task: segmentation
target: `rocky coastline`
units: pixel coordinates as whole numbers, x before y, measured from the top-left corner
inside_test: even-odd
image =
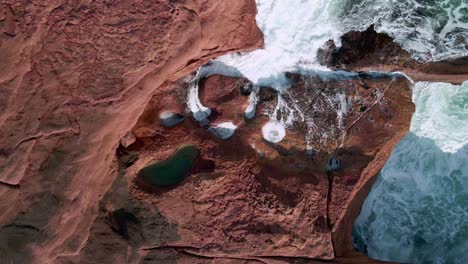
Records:
[[[380,263],[355,251],[351,239],[352,226],[371,187],[394,147],[408,131],[414,107],[411,97],[412,81],[440,81],[458,84],[468,79],[467,57],[431,63],[417,62],[389,36],[375,32],[372,26],[363,32],[355,31],[344,34],[339,48],[333,41],[326,42],[318,55],[322,64],[333,70],[325,75],[320,73],[289,72],[285,75],[292,86],[286,91],[278,91],[270,87],[256,87],[246,79],[215,74],[197,80],[197,99],[211,111],[204,120],[198,120],[186,104],[197,69],[223,54],[263,48],[263,37],[255,22],[256,1],[136,1],[112,2],[78,1],[74,3],[59,1],[31,4],[21,1],[5,1],[0,16],[0,52],[3,56],[0,71],[0,254],[7,263],[345,263]],[[161,186],[139,172],[147,166],[179,168],[180,161],[186,170],[178,171],[178,179]],[[272,115],[285,120],[289,117],[293,116],[287,127],[268,126]],[[185,163],[183,147],[191,149],[190,163]],[[292,108],[287,112],[277,110],[282,101]],[[171,159],[175,164],[159,163]]]

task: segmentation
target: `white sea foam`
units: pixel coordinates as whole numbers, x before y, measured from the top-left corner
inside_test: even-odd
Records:
[[[392,36],[417,59],[428,61],[468,55],[468,50],[466,46],[468,42],[468,0],[454,1],[400,0],[295,0],[285,1],[257,0],[258,14],[256,18],[258,25],[264,34],[265,48],[246,53],[228,54],[217,59],[222,62],[237,69],[247,78],[260,85],[267,85],[279,89],[289,86],[283,72],[298,68],[328,70],[317,64],[316,55],[317,51],[327,40],[332,39],[339,44],[339,38],[342,34],[351,30],[363,30],[374,23],[377,31],[388,33]]]
[[[454,153],[464,146],[468,144],[468,81],[461,85],[453,85],[445,83],[440,83],[418,82],[413,88],[413,100],[417,106],[416,111],[413,117],[410,130],[418,136],[425,138],[431,138],[442,151]]]
[[[199,82],[200,78],[199,71],[196,76],[190,81],[187,101],[187,105],[193,116],[196,121],[202,122],[207,119],[210,115],[212,110],[202,104],[199,98]]]
[[[218,58],[223,62],[238,69],[245,77],[260,85],[267,85],[279,89],[287,87],[288,83],[284,75],[284,71],[293,69],[296,67],[325,69],[316,63],[316,52],[328,39],[340,35],[333,24],[332,17],[328,13],[330,1],[320,0],[283,1],[257,0],[258,14],[256,18],[258,25],[264,34],[265,48],[248,53],[231,54]]]
[[[238,127],[231,122],[222,122],[224,123],[220,123],[209,128],[210,131],[216,136],[221,139],[228,139],[232,137],[237,128]]]
[[[258,94],[260,87],[256,86],[254,86],[249,97],[249,102],[247,107],[244,113],[245,118],[250,119],[254,118],[256,113],[256,108],[259,98],[258,99]]]
[[[273,121],[271,121],[264,125],[262,129],[263,138],[269,142],[273,143],[277,143],[283,140],[286,134],[286,131],[284,127],[281,123]]]
[[[395,149],[366,200],[354,226],[353,237],[355,245],[371,257],[390,261],[417,263],[466,263],[468,243],[468,195],[468,81],[459,86],[442,83],[415,83],[413,97],[416,107],[416,111],[412,120],[410,132]]]

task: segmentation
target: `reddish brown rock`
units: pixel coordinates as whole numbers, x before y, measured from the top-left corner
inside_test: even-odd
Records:
[[[216,93],[205,93],[201,100],[205,105],[216,106],[223,118],[227,118],[239,126],[234,137],[226,141],[217,139],[204,128],[199,127],[194,121],[188,120],[180,126],[154,134],[145,134],[145,138],[137,139],[148,143],[129,150],[140,153],[139,160],[125,172],[130,182],[134,173],[149,159],[164,159],[179,143],[186,142],[197,145],[204,159],[212,159],[216,165],[213,172],[191,175],[180,186],[165,193],[156,195],[146,194],[145,199],[139,199],[144,191],[131,185],[128,190],[130,197],[135,197],[133,206],[143,207],[142,214],[150,207],[156,207],[164,215],[170,218],[177,229],[178,238],[173,241],[162,241],[158,243],[147,243],[141,247],[148,248],[165,245],[166,247],[181,248],[200,256],[251,259],[273,256],[333,259],[333,250],[330,233],[326,231],[326,198],[317,203],[313,202],[322,197],[326,197],[327,178],[318,179],[314,174],[300,173],[293,175],[285,168],[279,171],[263,165],[262,159],[254,146],[262,142],[260,131],[263,117],[261,113],[251,124],[244,121],[243,114],[247,97],[240,94],[241,80],[228,77],[212,76],[201,82],[200,91],[212,89],[218,84]],[[167,107],[156,102],[157,95],[150,105],[151,111]],[[144,123],[139,122],[133,131],[143,131]],[[223,100],[220,105],[209,105],[216,100]],[[175,89],[185,89],[176,85]],[[258,105],[260,109],[267,105]]]
[[[256,7],[254,1],[160,1],[3,1],[0,10],[0,52],[2,59],[0,66],[0,184],[0,255],[5,263],[63,263],[78,262],[125,263],[126,243],[112,236],[111,244],[102,244],[106,235],[93,232],[101,227],[110,228],[106,223],[97,222],[108,217],[100,213],[99,204],[105,207],[107,192],[119,177],[115,153],[120,140],[135,123],[155,91],[163,91],[165,84],[178,79],[212,58],[228,52],[255,49],[262,45],[262,36],[255,23]]]
[[[310,132],[301,120],[288,129],[286,138],[277,145],[265,142],[262,138],[261,129],[276,106],[276,100],[264,100],[258,105],[259,115],[251,121],[245,121],[242,114],[245,108],[247,97],[240,92],[246,80],[214,75],[200,81],[201,101],[204,105],[217,109],[218,115],[210,118],[229,120],[239,126],[234,137],[228,140],[220,140],[190,119],[175,127],[166,130],[157,123],[148,122],[148,117],[162,109],[177,108],[177,97],[187,89],[187,84],[181,81],[155,94],[133,131],[137,138],[137,143],[127,148],[119,160],[122,165],[130,153],[138,154],[138,160],[128,168],[121,166],[120,187],[109,190],[108,195],[114,198],[107,200],[114,208],[122,207],[135,214],[142,224],[146,240],[137,242],[130,248],[154,260],[173,250],[200,257],[272,262],[271,257],[280,263],[289,263],[294,260],[309,262],[314,259],[334,259],[337,254],[333,244],[348,246],[349,238],[333,241],[338,235],[351,237],[347,230],[334,232],[346,226],[342,216],[348,212],[347,204],[354,199],[353,190],[369,179],[366,173],[368,167],[381,168],[384,164],[379,157],[390,153],[393,146],[407,130],[414,108],[410,96],[409,82],[403,78],[365,79],[354,78],[344,81],[322,80],[318,77],[287,74],[294,86],[289,90],[290,97],[282,95],[288,104],[293,104],[290,100],[296,99],[296,107],[305,115],[314,117],[318,129],[310,135],[313,157],[308,156],[305,142],[306,134]],[[213,161],[215,170],[191,174],[178,186],[162,192],[153,192],[140,188],[132,182],[138,171],[150,160],[163,160],[170,156],[179,145],[188,143],[193,144],[199,148],[203,159]],[[343,168],[330,174],[331,178],[325,173],[325,164],[336,150],[337,157],[343,161]],[[341,100],[332,99],[341,94],[346,96],[349,103],[348,112],[340,122],[336,110]],[[274,97],[278,95],[268,93],[268,88],[264,87],[261,98]],[[154,214],[156,209],[161,220],[147,218]],[[336,260],[350,263],[349,257]],[[165,228],[166,222],[171,222],[171,229]],[[330,140],[319,140],[326,134]],[[331,99],[334,103],[327,105]]]
[[[356,149],[361,149],[371,157],[371,161],[365,159],[355,162],[355,167],[361,168],[361,176],[346,175],[340,178],[334,177],[331,193],[330,208],[330,220],[334,222],[332,230],[335,256],[354,256],[354,251],[351,240],[351,232],[354,221],[358,215],[361,207],[375,180],[378,173],[389,157],[393,148],[405,134],[404,130],[392,130],[396,127],[405,125],[404,116],[409,117],[413,113],[410,107],[398,113],[393,113],[380,108],[380,113],[374,113],[371,120],[364,118],[343,143],[343,148]],[[342,38],[342,47],[336,48],[332,40],[324,44],[324,48],[319,51],[318,57],[323,64],[335,69],[342,69],[360,71],[403,72],[415,81],[440,81],[458,84],[468,79],[468,62],[466,57],[451,59],[437,62],[423,63],[413,60],[410,55],[385,34],[375,32],[372,26],[365,31],[352,31],[345,34]],[[397,88],[402,86],[396,85],[398,93],[386,92],[384,101],[385,105],[395,106],[400,104],[410,106],[410,95]],[[389,126],[385,125],[385,129],[378,130],[372,129],[375,116],[380,119],[392,118],[396,124]],[[357,131],[368,131],[360,136]],[[363,88],[369,87],[367,83],[363,83]],[[342,208],[336,211],[332,208]]]
[[[247,97],[239,96],[241,89],[250,83],[247,79],[239,78],[226,77],[218,75],[213,75],[209,77],[202,79],[200,83],[199,96],[204,105],[214,111],[214,115],[209,119],[213,122],[219,121],[236,120],[236,119],[241,120],[244,114],[244,111],[248,103]]]

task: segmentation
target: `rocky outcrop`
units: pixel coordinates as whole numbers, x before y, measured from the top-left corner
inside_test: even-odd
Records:
[[[377,78],[357,74],[351,77],[322,80],[320,76],[287,73],[292,86],[287,93],[279,95],[290,107],[295,109],[297,118],[286,130],[285,138],[276,144],[263,140],[262,127],[270,121],[271,114],[278,110],[278,118],[286,118],[290,113],[277,109],[278,94],[269,87],[259,89],[258,115],[251,120],[245,119],[243,113],[249,102],[248,82],[243,79],[213,75],[200,81],[200,101],[215,110],[209,122],[229,121],[237,125],[236,133],[228,140],[219,139],[192,117],[172,128],[164,128],[157,120],[158,113],[166,109],[183,109],[184,101],[177,98],[187,90],[189,77],[156,93],[132,132],[137,139],[135,144],[121,150],[119,163],[125,165],[130,156],[138,156],[137,161],[129,166],[122,166],[115,187],[108,192],[107,208],[122,208],[134,214],[141,224],[145,239],[137,239],[129,245],[132,251],[154,260],[170,252],[177,252],[210,260],[223,258],[248,261],[288,263],[294,261],[329,260],[352,253],[344,250],[338,256],[334,245],[345,246],[339,239],[348,242],[351,235],[346,228],[352,225],[352,221],[347,221],[348,205],[353,199],[354,190],[368,181],[371,174],[382,167],[392,148],[407,131],[414,108],[411,100],[409,82],[401,76],[389,75]],[[213,161],[213,171],[192,174],[180,184],[169,189],[143,189],[133,183],[140,170],[151,160],[166,160],[182,143],[197,146],[203,159]],[[332,171],[326,171],[327,163],[334,156],[343,166]],[[129,237],[138,237],[139,231],[134,231]],[[350,262],[350,257],[336,261]],[[94,233],[93,240],[97,240],[98,229]],[[166,229],[167,222],[171,222],[171,229]],[[154,218],[155,209],[159,216],[158,220]],[[111,237],[112,229],[105,232]]]
[[[120,257],[120,245],[126,253],[126,242],[115,239],[112,246],[108,245],[89,251],[100,239],[93,240],[92,231],[99,227],[101,217],[99,204],[105,204],[107,192],[119,177],[118,163],[115,156],[119,141],[135,123],[156,90],[163,91],[165,86],[192,71],[212,58],[228,52],[260,48],[263,42],[261,33],[255,23],[256,7],[254,1],[176,1],[158,0],[157,1],[3,1],[0,5],[0,52],[2,59],[0,68],[0,254],[4,263],[64,263],[77,262],[125,263]],[[129,157],[128,164],[134,162]]]
[[[449,82],[455,84],[459,84],[468,79],[468,57],[464,57],[435,62],[424,63],[413,60],[409,53],[396,44],[391,37],[383,33],[377,33],[372,26],[364,31],[352,31],[345,34],[341,40],[342,47],[337,48],[333,41],[328,41],[318,53],[318,58],[322,64],[334,69],[340,69],[358,71],[362,74],[369,75],[365,72],[400,72],[405,74],[415,81],[430,81]],[[351,191],[347,201],[343,200],[339,204],[344,204],[346,209],[341,212],[332,230],[335,254],[339,256],[352,255],[354,251],[351,240],[351,232],[353,223],[359,213],[361,207],[375,180],[377,175],[389,156],[393,148],[406,133],[394,131],[392,138],[387,138],[387,143],[381,145],[373,160],[363,171],[359,180]],[[378,138],[382,135],[370,134],[369,138]],[[363,147],[370,141],[362,141],[359,145]]]
[[[341,38],[341,45],[338,49],[332,39],[324,44],[323,48],[318,51],[318,58],[321,64],[334,69],[343,69],[357,71],[364,71],[403,72],[415,81],[434,81],[447,82],[455,84],[459,84],[468,79],[468,57],[463,57],[428,63],[424,63],[414,60],[409,53],[398,45],[391,37],[384,33],[377,33],[372,24],[366,31],[351,31],[345,34]]]
[[[338,68],[348,67],[371,66],[382,64],[390,64],[406,67],[414,63],[409,52],[401,48],[391,37],[386,34],[376,32],[372,24],[366,31],[351,31],[344,34],[341,38],[341,46],[337,49],[332,40],[327,42],[324,47],[326,49],[319,51],[325,54],[325,57],[318,57],[321,59],[321,63],[328,66],[334,66]]]

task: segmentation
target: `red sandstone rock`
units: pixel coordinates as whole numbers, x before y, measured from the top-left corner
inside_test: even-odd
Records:
[[[258,48],[262,45],[262,36],[255,23],[256,7],[254,1],[157,1],[7,1],[1,3],[0,53],[2,57],[0,67],[0,183],[0,255],[5,263],[61,263],[78,262],[125,263],[126,242],[112,237],[111,245],[100,244],[105,239],[93,231],[101,225],[96,220],[101,219],[100,206],[105,206],[109,189],[119,177],[115,154],[120,138],[135,124],[155,90],[163,91],[164,84],[178,79],[212,58],[228,52]]]
[[[138,153],[139,160],[127,169],[121,166],[119,190],[112,188],[109,192],[118,202],[109,201],[113,208],[121,207],[134,213],[142,224],[146,240],[137,242],[131,247],[147,253],[153,261],[169,249],[201,257],[218,258],[228,258],[270,261],[271,257],[281,257],[286,263],[298,258],[309,261],[313,259],[332,259],[336,256],[334,244],[348,246],[348,230],[334,234],[333,230],[346,226],[342,222],[342,215],[347,212],[346,204],[354,199],[352,193],[355,187],[368,180],[365,167],[381,168],[383,164],[377,157],[382,154],[379,150],[383,148],[386,154],[392,152],[384,146],[392,147],[407,130],[414,108],[410,96],[409,82],[403,79],[323,81],[316,77],[287,74],[294,86],[288,92],[297,100],[297,107],[308,115],[315,112],[316,124],[332,137],[330,141],[315,141],[311,144],[315,151],[312,159],[306,155],[305,134],[308,130],[299,122],[289,129],[285,139],[276,146],[262,140],[261,128],[269,119],[263,112],[273,112],[277,100],[263,101],[259,106],[258,116],[246,123],[242,115],[247,97],[239,92],[245,84],[242,79],[214,75],[200,82],[200,100],[205,105],[217,109],[218,115],[211,118],[229,120],[239,126],[233,138],[226,141],[218,139],[190,118],[176,127],[165,129],[158,124],[147,121],[149,116],[164,109],[173,109],[188,86],[181,81],[156,93],[133,131],[139,143],[126,148],[127,153]],[[140,188],[132,182],[137,172],[150,160],[161,160],[169,157],[179,144],[193,143],[200,149],[202,157],[214,161],[214,171],[190,175],[178,186],[165,191],[151,192]],[[319,109],[310,107],[328,99],[319,96],[327,92],[331,97],[342,92],[354,100],[348,114],[343,120],[346,136],[338,129],[330,129],[338,126],[335,105]],[[324,165],[338,147],[338,157],[343,160],[344,169],[332,174],[331,187]],[[156,222],[148,217],[151,210],[157,210],[161,219]],[[333,236],[339,235],[347,238],[332,243]],[[128,194],[128,202],[122,202],[120,192]],[[171,230],[161,225],[166,222],[171,223]],[[121,164],[126,158],[127,154],[120,156]]]

